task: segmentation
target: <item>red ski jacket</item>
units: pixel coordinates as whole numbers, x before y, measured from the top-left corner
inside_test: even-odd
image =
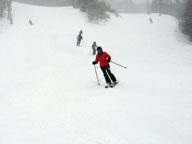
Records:
[[[110,63],[106,61],[108,60],[107,59],[111,57],[108,53],[104,52],[101,53],[103,54],[98,54],[97,53],[96,58],[95,62],[97,63],[100,62],[100,67],[103,67],[108,65]]]

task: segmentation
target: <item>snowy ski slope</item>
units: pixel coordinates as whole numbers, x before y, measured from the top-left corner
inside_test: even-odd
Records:
[[[90,24],[87,19],[86,14],[82,13],[78,10],[71,7],[51,7],[32,6],[13,2],[13,9],[14,25],[9,25],[6,21],[0,20],[0,144],[111,144],[192,144],[192,96],[192,43],[188,42],[185,36],[179,33],[176,19],[170,16],[154,14],[150,15],[144,14],[123,14],[118,18],[112,15],[108,22],[101,22],[98,24]],[[115,88],[104,89],[105,83],[102,73],[97,65],[97,70],[101,85],[97,86],[97,80],[92,62],[95,58],[90,52],[93,41],[94,41],[112,56],[113,61],[128,67],[126,70],[118,66],[111,63],[111,70],[120,82]],[[83,29],[83,41],[81,47],[76,46],[76,39],[78,32]],[[28,22],[30,18],[34,24],[32,27]],[[154,20],[153,25],[149,21],[149,16]]]

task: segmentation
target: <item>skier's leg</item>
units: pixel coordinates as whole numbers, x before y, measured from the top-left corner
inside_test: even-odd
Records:
[[[108,74],[113,82],[114,83],[117,81],[115,76],[114,75],[111,71],[110,69],[110,65],[109,64],[106,68],[106,70]]]
[[[111,82],[111,81],[106,71],[106,67],[101,67],[101,69],[103,73],[104,77],[106,81],[106,83],[110,84]]]
[[[81,40],[82,39],[78,39],[77,41],[77,45],[80,46]]]
[[[93,48],[93,55],[96,55],[96,50],[97,49]]]

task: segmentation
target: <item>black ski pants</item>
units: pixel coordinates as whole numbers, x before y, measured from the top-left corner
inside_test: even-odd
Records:
[[[77,46],[80,46],[81,40],[77,40]]]
[[[111,81],[112,79],[112,82],[116,82],[116,78],[115,77],[112,73],[110,69],[110,65],[106,65],[108,66],[101,67],[101,69],[103,73],[104,77],[106,81],[106,83],[111,83]]]

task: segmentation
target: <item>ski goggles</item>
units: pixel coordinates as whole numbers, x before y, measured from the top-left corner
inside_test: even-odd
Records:
[[[102,52],[102,50],[100,49],[98,49],[97,52]]]

